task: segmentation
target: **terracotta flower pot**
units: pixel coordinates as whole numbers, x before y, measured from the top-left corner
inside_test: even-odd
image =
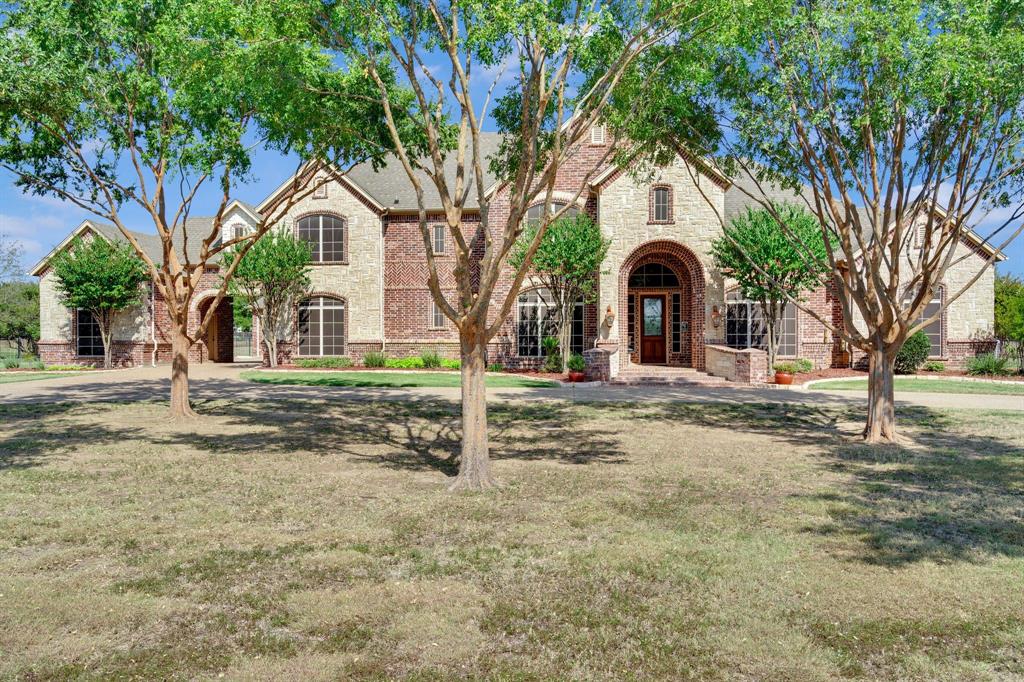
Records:
[[[775,372],[775,383],[781,385],[791,385],[794,379],[794,375],[789,373],[781,372]]]
[[[568,382],[581,382],[585,381],[585,373],[581,371],[570,370],[568,373]]]

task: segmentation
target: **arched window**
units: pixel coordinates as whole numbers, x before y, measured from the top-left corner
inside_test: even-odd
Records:
[[[672,208],[672,191],[670,186],[655,186],[651,190],[649,222],[656,223],[670,223],[673,221]]]
[[[527,210],[525,222],[530,225],[539,225],[543,216],[544,203],[542,202],[531,207]],[[550,210],[550,214],[554,215],[567,206],[567,202],[552,201]],[[575,206],[570,206],[563,215],[563,217],[569,217],[579,213],[579,209]]]
[[[679,282],[678,278],[673,270],[660,263],[649,263],[633,270],[629,278],[628,287],[636,288],[679,287]]]
[[[312,253],[312,261],[322,263],[346,261],[345,242],[346,221],[340,217],[329,215],[312,215],[300,219],[297,224],[297,236],[311,245]]]
[[[517,304],[517,354],[522,357],[540,357],[544,355],[542,339],[549,336],[558,337],[558,317],[554,299],[547,288],[539,288],[520,293]],[[582,300],[577,302],[573,308],[570,352],[582,354],[584,342],[584,307]]]
[[[298,307],[298,344],[299,355],[308,356],[322,356],[345,355],[345,301],[331,297],[319,296],[303,300]]]

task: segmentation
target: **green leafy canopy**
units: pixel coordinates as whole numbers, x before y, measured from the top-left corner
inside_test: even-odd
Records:
[[[819,223],[816,217],[795,204],[782,204],[775,207],[776,211],[786,228],[782,228],[776,218],[766,209],[749,209],[724,228],[724,236],[715,240],[712,245],[712,254],[719,269],[726,275],[736,280],[744,296],[755,301],[798,299],[801,293],[821,284],[825,275],[829,272],[826,249]]]
[[[116,244],[100,236],[87,239],[76,237],[68,248],[56,255],[51,261],[51,267],[57,279],[56,285],[62,302],[69,308],[87,310],[97,313],[122,311],[140,302],[143,290],[141,285],[149,279],[149,271],[129,245],[121,243]]]

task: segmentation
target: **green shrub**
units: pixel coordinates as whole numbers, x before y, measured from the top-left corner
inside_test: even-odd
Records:
[[[97,369],[91,366],[77,365],[48,365],[44,366],[42,362],[37,361],[31,365],[30,369],[44,369],[48,371],[89,371]]]
[[[547,356],[544,361],[543,366],[544,371],[553,373],[562,372],[562,359],[561,354],[556,352]]]
[[[461,369],[461,361],[457,359],[451,359],[443,358],[441,361],[441,367],[448,369],[453,369],[457,370]]]
[[[422,361],[423,368],[434,369],[442,367],[442,359],[436,351],[421,351],[420,358]]]
[[[926,334],[922,331],[918,331],[906,340],[896,356],[894,366],[895,374],[913,374],[924,364],[930,351],[930,342]]]
[[[13,369],[18,368],[20,364],[20,360],[15,357],[8,357],[3,360],[3,364],[6,369]]]
[[[425,366],[422,357],[406,357],[404,358],[386,358],[383,366],[394,369],[421,369]]]
[[[559,340],[553,336],[547,336],[542,339],[542,346],[544,354],[547,357],[557,354],[559,349]]]
[[[798,373],[798,367],[796,362],[790,361],[776,362],[773,369],[777,372],[788,374],[794,374]]]
[[[966,365],[967,373],[971,375],[1006,375],[1010,373],[1009,360],[1007,357],[997,357],[990,353],[986,353],[967,360]]]
[[[944,372],[946,368],[944,363],[940,361],[928,361],[923,365],[923,369],[928,372]]]
[[[387,362],[387,356],[382,352],[372,351],[365,354],[363,361],[364,366],[368,368],[382,368],[386,366]]]
[[[795,366],[796,364],[797,373],[808,373],[814,371],[814,364],[812,360],[803,358],[799,358],[794,361]]]
[[[343,368],[352,367],[354,363],[349,357],[341,356],[336,357],[301,358],[295,360],[294,364],[299,367],[306,368]]]
[[[574,371],[581,372],[585,370],[586,366],[584,357],[580,354],[574,353],[570,355],[570,356],[567,362],[568,369]]]
[[[487,371],[492,372],[501,372],[505,369],[503,364],[499,363],[493,363],[487,366]]]

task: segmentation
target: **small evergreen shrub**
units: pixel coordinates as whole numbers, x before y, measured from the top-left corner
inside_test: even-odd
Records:
[[[328,357],[304,358],[296,359],[294,364],[298,367],[305,368],[345,368],[352,367],[354,363],[351,358],[342,356],[336,357]]]
[[[386,366],[387,360],[386,355],[382,352],[372,351],[365,354],[363,361],[364,366],[368,368],[382,368]]]
[[[944,372],[946,368],[944,363],[940,361],[926,361],[923,367],[924,371],[931,372]]]
[[[420,357],[424,368],[430,369],[434,369],[442,367],[442,359],[436,351],[427,351],[425,350],[421,352]]]
[[[414,356],[415,357],[395,358],[386,358],[384,366],[388,368],[397,369],[420,369],[424,368],[424,362],[422,358]]]
[[[461,361],[457,359],[452,359],[442,358],[441,363],[441,367],[448,369],[452,369],[457,370],[461,369]]]
[[[14,357],[10,357],[3,360],[4,367],[7,369],[13,369],[18,368],[20,364],[20,360]]]
[[[971,375],[985,375],[1000,376],[1010,374],[1009,362],[1007,357],[997,357],[990,353],[986,353],[967,360],[966,365],[967,373]]]
[[[574,352],[569,358],[567,362],[568,369],[574,371],[581,372],[585,371],[586,366],[584,357],[580,354]]]
[[[36,361],[22,366],[31,369],[44,369],[48,371],[89,371],[97,369],[91,366],[81,365],[47,365],[44,367],[43,363],[39,361]]]
[[[501,372],[505,369],[503,364],[499,363],[493,363],[487,366],[487,371],[492,372]]]
[[[913,374],[924,364],[930,351],[930,342],[926,334],[922,331],[918,331],[906,340],[896,356],[894,364],[894,370],[896,374]]]
[[[559,349],[559,341],[557,337],[551,336],[547,336],[542,339],[542,346],[545,357],[557,354]]]

